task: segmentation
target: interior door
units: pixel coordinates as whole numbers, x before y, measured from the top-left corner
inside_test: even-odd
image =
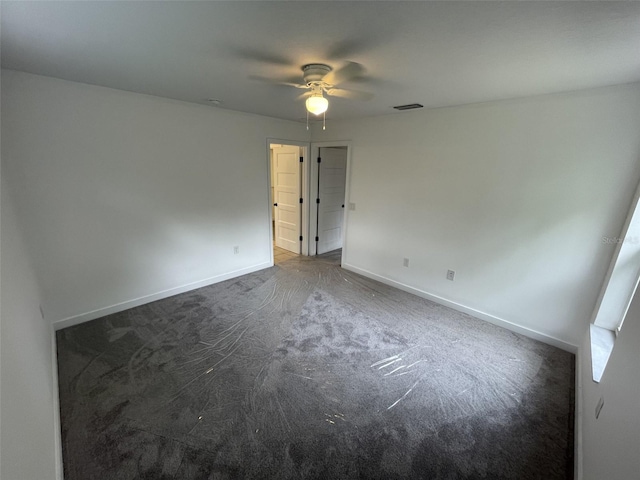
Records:
[[[346,147],[324,147],[320,149],[320,161],[318,174],[318,197],[321,201],[318,205],[317,253],[320,254],[342,248],[343,226],[345,194],[347,151]]]
[[[273,172],[274,178],[273,185],[274,191],[273,198],[274,204],[275,242],[277,246],[295,253],[299,254],[301,246],[300,237],[301,224],[300,185],[300,151],[298,146],[285,146],[273,147]]]

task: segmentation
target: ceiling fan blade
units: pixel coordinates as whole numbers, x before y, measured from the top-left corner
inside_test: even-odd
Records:
[[[307,91],[297,96],[295,100],[297,101],[305,99],[312,95],[314,93],[311,91]]]
[[[328,95],[333,96],[350,99],[357,100],[363,100],[363,101],[372,99],[374,96],[372,93],[355,90],[349,90],[332,88],[325,91]]]
[[[281,78],[281,79],[265,77],[256,75],[252,75],[247,78],[255,80],[272,84],[276,85],[280,85],[291,86],[296,88],[300,88],[304,89],[308,88],[307,85],[301,84],[296,82],[290,78]]]
[[[326,55],[328,59],[334,60],[338,60],[351,57],[351,58],[371,49],[372,39],[349,39],[347,40],[343,40],[332,44]]]
[[[330,72],[322,78],[322,81],[326,83],[334,86],[360,76],[364,74],[365,70],[360,64],[353,62],[348,62],[345,66],[339,69]]]
[[[283,56],[273,53],[260,51],[260,50],[247,47],[231,47],[231,51],[233,55],[242,59],[283,66],[291,66],[292,64],[291,60]]]
[[[375,32],[375,35],[364,37],[345,39],[337,41],[331,45],[326,54],[327,59],[334,61],[349,58],[353,58],[358,56],[365,52],[369,52],[378,46],[383,42],[383,34],[379,30]]]

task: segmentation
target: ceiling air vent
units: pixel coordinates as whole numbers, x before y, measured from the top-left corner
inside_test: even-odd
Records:
[[[417,103],[413,103],[413,104],[402,105],[398,106],[394,106],[393,108],[401,111],[414,109],[423,108],[423,105]]]

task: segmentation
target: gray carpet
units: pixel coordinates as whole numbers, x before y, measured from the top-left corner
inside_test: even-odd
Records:
[[[574,355],[340,269],[338,256],[329,254],[316,259],[301,256],[275,267],[59,331],[57,339],[64,465],[66,480],[115,479],[566,479],[573,478],[573,437]]]

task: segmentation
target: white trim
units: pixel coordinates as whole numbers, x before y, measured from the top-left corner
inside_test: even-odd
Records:
[[[613,350],[617,339],[615,332],[599,326],[595,324],[589,324],[589,340],[591,364],[592,380],[596,383],[600,383]]]
[[[474,317],[542,342],[572,353],[576,353],[578,347],[574,345],[559,339],[531,329],[516,324],[500,318],[427,292],[360,268],[343,261],[342,267],[353,272],[378,281],[385,284],[413,294],[470,315]]]
[[[54,441],[55,469],[55,480],[63,480],[63,462],[61,437],[62,437],[60,416],[59,393],[57,354],[57,348],[55,328],[51,327],[52,361],[52,385],[53,405]]]
[[[305,256],[309,255],[309,237],[310,231],[309,214],[310,210],[309,173],[310,155],[311,147],[309,142],[271,138],[267,138],[266,148],[267,154],[267,160],[268,204],[270,258],[271,266],[274,265],[273,249],[272,244],[274,236],[273,229],[273,199],[271,193],[271,161],[270,148],[271,144],[276,144],[296,146],[303,148],[303,160],[301,184],[302,188],[301,194],[304,201],[302,208],[302,215],[301,234],[303,237],[303,241],[301,245],[301,255]]]
[[[122,311],[189,291],[254,272],[273,266],[273,261],[262,263],[205,279],[140,297],[106,307],[73,316],[53,322],[54,329],[58,330],[99,318],[104,316]]]
[[[332,147],[347,147],[347,158],[345,188],[345,206],[343,218],[342,239],[342,261],[346,260],[347,247],[346,242],[349,210],[348,208],[350,196],[351,170],[351,162],[352,142],[344,140],[342,141],[333,141],[311,142],[311,158],[316,160],[319,155],[319,148]],[[315,232],[312,232],[312,225],[316,225],[317,209],[313,209],[310,201],[309,206],[309,255],[317,255],[316,247],[315,236]],[[317,198],[318,194],[317,189],[317,169],[309,169],[310,198]]]
[[[267,176],[268,218],[269,222],[268,223],[269,234],[268,238],[269,242],[269,258],[270,266],[274,266],[274,250],[273,246],[274,238],[274,225],[273,204],[274,202],[272,192],[272,165],[271,142],[267,141]]]
[[[582,388],[583,383],[582,376],[582,357],[583,353],[582,348],[578,348],[575,354],[575,360],[576,364],[575,373],[575,381],[574,412],[575,416],[574,437],[574,480],[582,480],[583,476],[583,441],[582,437],[583,423]]]
[[[603,280],[599,294],[591,316],[590,324],[598,324],[597,320],[601,305],[605,295],[619,256],[622,247],[625,242],[618,242],[615,247],[608,269]],[[624,238],[626,235],[637,208],[640,201],[640,181],[635,191],[635,192],[620,233],[620,238]],[[599,326],[608,329],[614,329],[614,326],[604,325],[603,326],[601,321]],[[628,306],[627,309],[622,317],[623,322],[628,309]],[[630,295],[629,304],[630,304],[633,293]],[[638,280],[640,283],[640,276]]]

